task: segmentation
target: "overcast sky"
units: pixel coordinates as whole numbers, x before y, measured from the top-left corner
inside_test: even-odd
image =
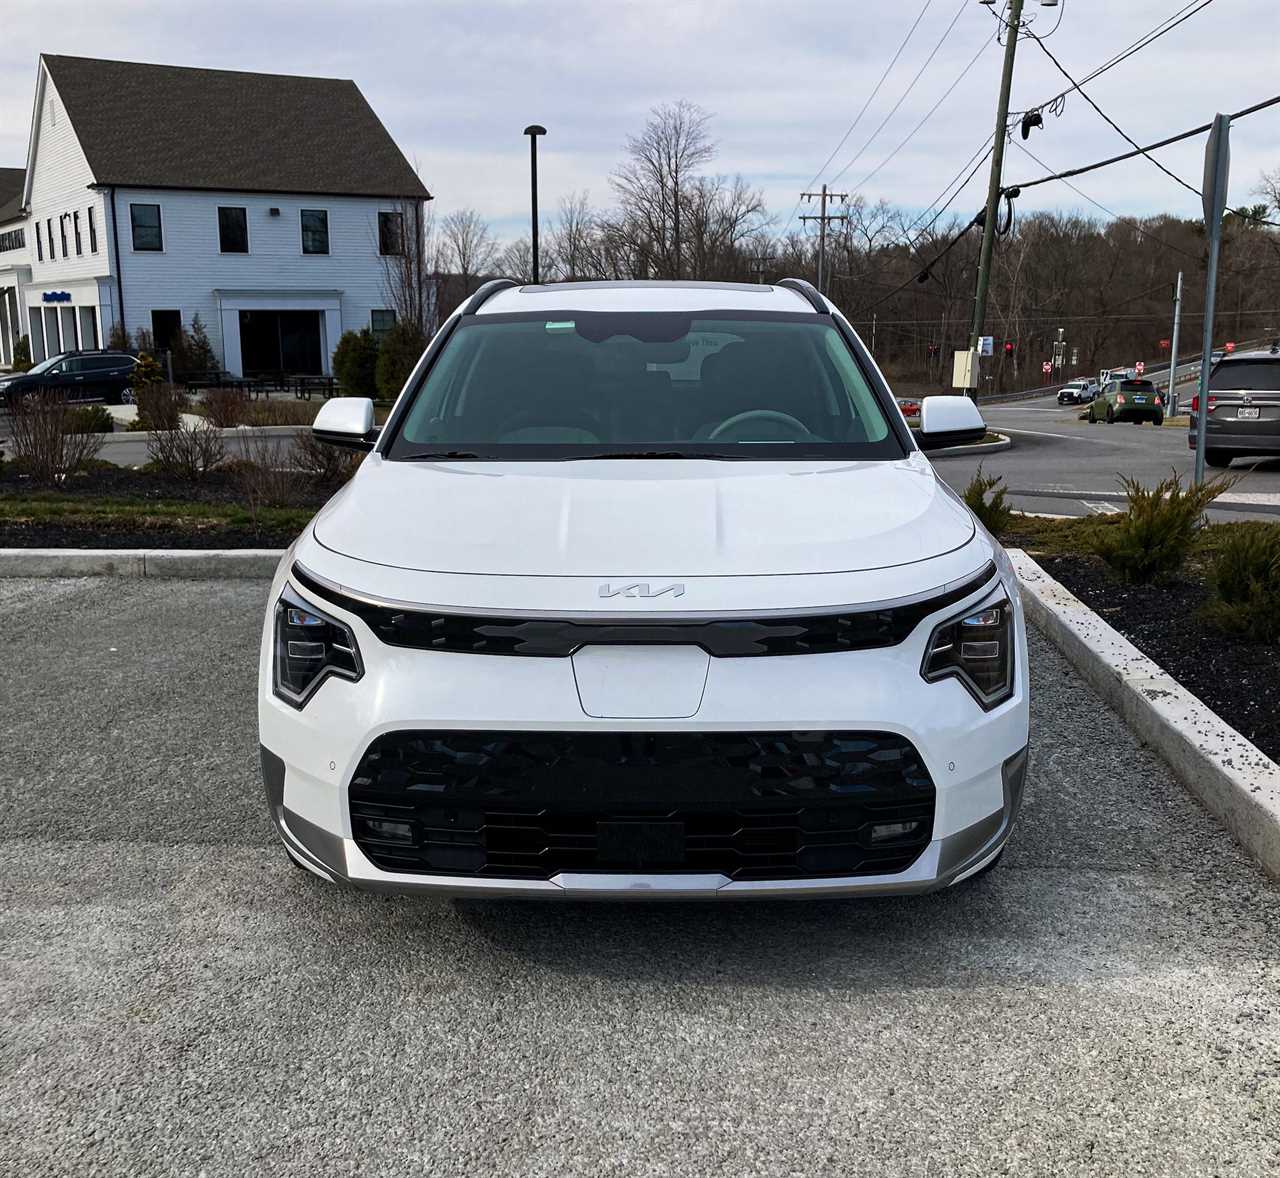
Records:
[[[685,97],[711,111],[719,152],[713,170],[742,174],[762,190],[780,228],[877,83],[926,0],[595,0],[378,2],[185,0],[169,3],[6,0],[0,54],[0,166],[24,163],[37,56],[41,52],[354,79],[437,198],[437,212],[468,206],[481,210],[503,238],[522,233],[527,215],[527,143],[520,131],[532,121],[549,127],[540,154],[543,208],[552,210],[562,194],[588,189],[595,204],[609,203],[608,179],[625,141],[655,104]],[[993,40],[997,22],[978,0],[932,0],[879,93],[824,175],[837,187],[921,209],[933,201],[992,131],[1002,49]],[[1148,142],[1255,103],[1280,89],[1280,20],[1273,0],[1218,0],[1085,89],[1138,142]],[[1077,79],[1183,7],[1185,0],[1066,0],[1053,10],[1025,0],[1035,32],[1051,34],[1047,47]],[[1118,214],[1166,211],[1198,217],[1199,200],[1140,159],[1083,178],[1077,187]],[[1055,170],[1118,153],[1128,145],[1076,94],[1027,145]],[[1262,169],[1280,167],[1280,105],[1233,127],[1231,201],[1246,202]],[[1058,93],[1066,84],[1034,42],[1020,42],[1012,106],[1023,109]],[[1099,211],[1060,182],[1029,192],[1019,206]],[[1199,188],[1203,138],[1162,151],[1161,160]],[[862,182],[914,128],[981,49],[981,55],[935,114],[864,187]],[[1005,182],[1029,179],[1043,170],[1014,145],[1006,156]],[[834,178],[880,126],[940,41],[940,48],[897,111],[838,181]],[[970,214],[983,199],[983,171],[952,207]]]

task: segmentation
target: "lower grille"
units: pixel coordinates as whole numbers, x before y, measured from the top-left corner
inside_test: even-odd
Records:
[[[371,862],[386,871],[543,880],[562,872],[719,873],[737,881],[897,873],[910,867],[931,839],[936,790],[922,759],[910,740],[881,732],[567,733],[414,731],[385,734],[369,746],[350,784],[349,801],[354,840]]]

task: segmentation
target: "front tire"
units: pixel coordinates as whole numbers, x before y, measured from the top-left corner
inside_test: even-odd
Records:
[[[1215,468],[1226,468],[1230,466],[1231,460],[1231,456],[1225,452],[1218,450],[1207,449],[1205,452],[1205,460],[1208,465]]]

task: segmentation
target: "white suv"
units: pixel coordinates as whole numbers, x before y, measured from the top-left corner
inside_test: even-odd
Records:
[[[1028,738],[1027,655],[1022,611],[1010,562],[920,451],[982,435],[979,412],[966,397],[926,397],[916,440],[872,359],[843,316],[807,284],[581,283],[520,287],[503,279],[486,285],[446,322],[425,353],[380,432],[368,400],[331,400],[314,422],[320,439],[370,451],[354,478],[319,513],[283,559],[272,587],[261,646],[259,708],[263,768],[272,817],[291,859],[321,877],[372,889],[538,897],[727,898],[929,891],[988,868],[1000,856],[1022,797]]]

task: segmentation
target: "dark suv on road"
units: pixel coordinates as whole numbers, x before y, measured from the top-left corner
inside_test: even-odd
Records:
[[[102,401],[117,404],[132,402],[131,381],[137,361],[132,355],[123,352],[99,350],[62,352],[35,365],[26,373],[0,374],[0,398],[7,400],[38,392],[61,392],[72,401]]]
[[[1256,456],[1280,456],[1280,344],[1280,340],[1267,352],[1247,352],[1223,356],[1210,374],[1205,442],[1205,459],[1209,466],[1228,467],[1233,457]],[[1196,446],[1199,403],[1198,395],[1193,400],[1188,443],[1193,450]]]

